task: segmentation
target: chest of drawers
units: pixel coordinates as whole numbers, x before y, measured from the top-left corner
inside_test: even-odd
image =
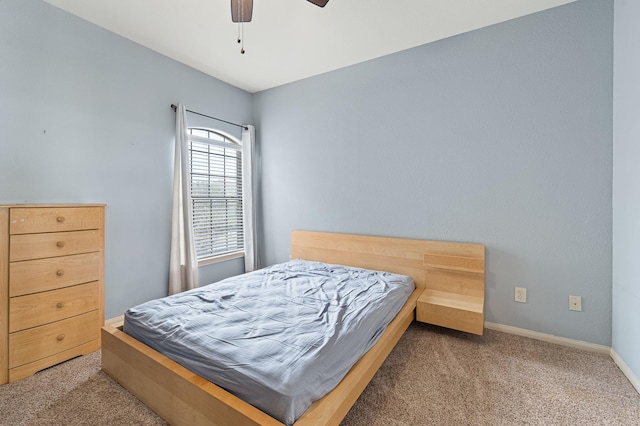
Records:
[[[74,357],[100,349],[100,330],[104,320],[104,205],[0,205],[0,384],[19,380],[43,369]]]

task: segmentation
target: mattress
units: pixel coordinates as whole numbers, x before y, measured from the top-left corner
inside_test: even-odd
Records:
[[[322,397],[337,385],[356,361],[374,345],[390,321],[395,317],[414,289],[414,282],[409,276],[302,260],[293,260],[171,296],[151,301],[129,309],[125,314],[124,331],[192,371],[223,388],[286,424],[291,424],[316,400]]]

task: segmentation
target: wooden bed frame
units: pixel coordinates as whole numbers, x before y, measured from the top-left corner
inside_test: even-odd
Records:
[[[315,403],[296,421],[295,426],[312,425],[338,425],[363,391],[414,318],[417,299],[425,287],[424,255],[465,256],[473,250],[476,245],[472,244],[298,231],[292,233],[291,257],[386,271],[412,276],[417,288],[374,346],[356,363],[336,388]],[[281,425],[282,423],[126,334],[122,330],[122,324],[112,323],[104,326],[102,330],[102,369],[164,419],[173,425]]]

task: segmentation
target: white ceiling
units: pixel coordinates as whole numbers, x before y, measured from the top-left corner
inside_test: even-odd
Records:
[[[49,3],[160,53],[249,92],[256,92],[479,28],[572,2],[577,0],[332,0],[322,9],[304,0],[255,0],[252,22],[244,24],[244,55],[240,55],[240,46],[237,42],[238,25],[231,22],[230,0],[44,0]]]

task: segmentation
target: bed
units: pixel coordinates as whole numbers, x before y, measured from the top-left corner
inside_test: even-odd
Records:
[[[326,425],[339,424],[414,318],[417,299],[425,285],[424,254],[428,253],[449,256],[465,256],[475,245],[458,243],[298,231],[294,231],[292,235],[291,258],[350,266],[406,275],[412,278],[416,287],[373,346],[357,361],[335,388],[312,404],[296,421],[295,425]],[[279,425],[283,423],[165,356],[122,331],[122,324],[106,324],[102,332],[102,369],[168,422],[175,425],[249,425],[254,424]]]

